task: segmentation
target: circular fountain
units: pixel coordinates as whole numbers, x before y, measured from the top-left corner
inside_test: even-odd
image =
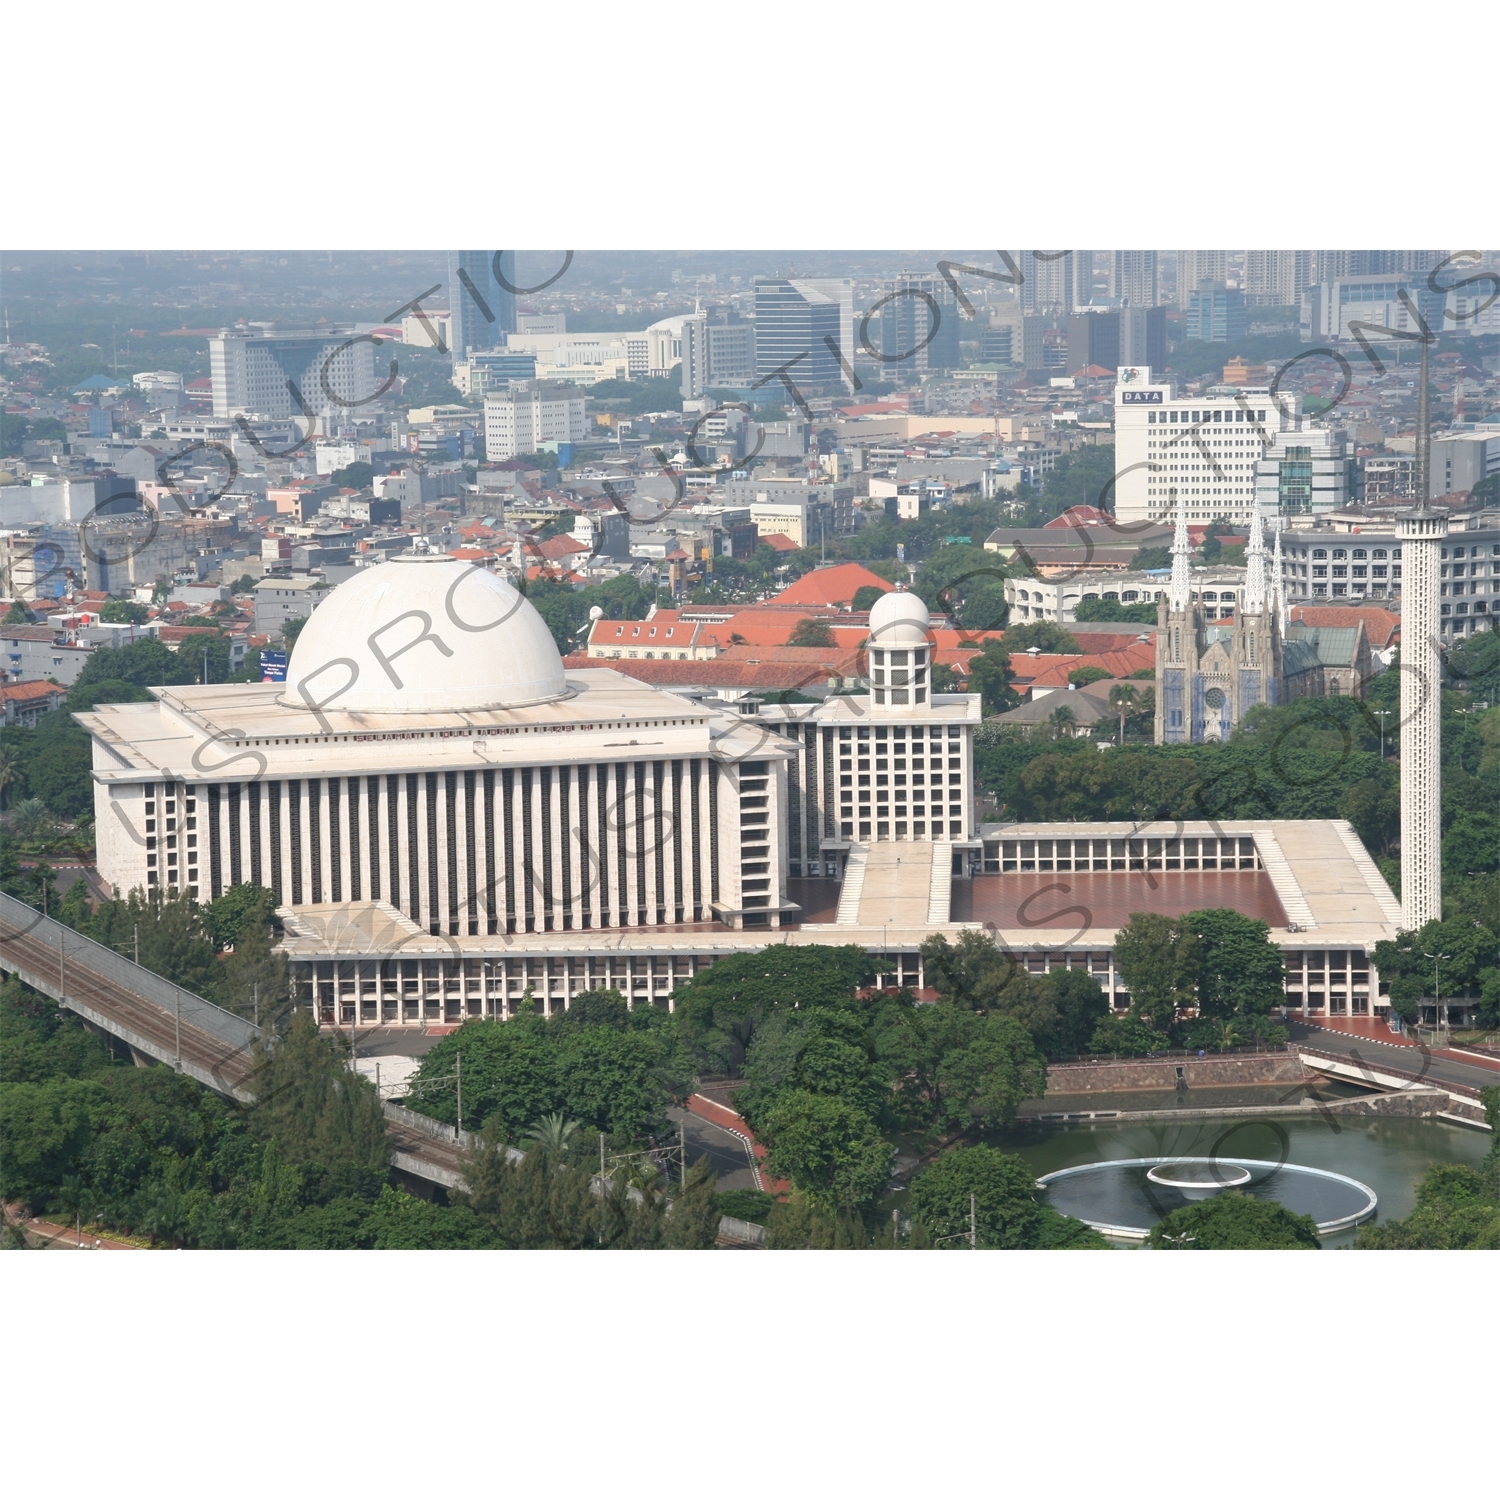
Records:
[[[1279,1203],[1293,1213],[1312,1216],[1320,1235],[1327,1236],[1363,1222],[1375,1213],[1379,1203],[1373,1190],[1355,1179],[1322,1169],[1257,1159],[1210,1157],[1158,1156],[1096,1162],[1053,1172],[1037,1179],[1050,1204],[1060,1212],[1079,1219],[1113,1239],[1143,1242],[1157,1222],[1176,1209],[1230,1188]]]
[[[1168,1162],[1149,1168],[1146,1174],[1148,1181],[1160,1187],[1177,1191],[1190,1202],[1205,1199],[1227,1188],[1241,1188],[1251,1182],[1252,1174],[1247,1168],[1204,1158],[1187,1158]]]

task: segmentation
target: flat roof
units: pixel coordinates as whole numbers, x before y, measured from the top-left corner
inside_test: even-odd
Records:
[[[94,777],[101,783],[130,783],[162,777],[198,782],[396,773],[406,770],[452,770],[711,755],[720,759],[782,758],[794,752],[772,728],[715,706],[705,706],[603,667],[568,672],[569,697],[526,707],[463,713],[378,714],[304,710],[279,703],[285,684],[259,683],[153,688],[154,703],[103,704],[74,717],[96,738]]]

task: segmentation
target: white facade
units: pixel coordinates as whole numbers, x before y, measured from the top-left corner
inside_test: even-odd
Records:
[[[286,418],[311,413],[340,420],[371,406],[382,384],[375,379],[374,341],[351,330],[281,328],[274,325],[253,325],[248,332],[225,331],[209,340],[214,415],[221,419],[244,415]]]
[[[1153,381],[1151,370],[1132,366],[1117,379],[1114,408],[1116,465],[1113,507],[1118,523],[1167,522],[1176,516],[1181,495],[1189,522],[1206,523],[1220,517],[1248,526],[1256,505],[1256,464],[1278,435],[1299,423],[1300,397],[1279,394],[1274,400],[1266,389],[1218,390],[1207,395],[1176,397],[1171,383]]]
[[[1400,701],[1402,927],[1413,931],[1442,916],[1441,857],[1441,718],[1439,701],[1443,667],[1438,636],[1438,596],[1439,553],[1448,533],[1447,515],[1424,507],[1399,517],[1397,527],[1403,553]]]
[[[490,392],[485,397],[484,416],[487,459],[492,462],[536,452],[541,444],[549,441],[578,443],[586,436],[586,403],[583,394],[575,385],[538,383],[516,387],[504,392]]]
[[[1276,433],[1255,466],[1255,504],[1262,517],[1318,515],[1342,509],[1354,499],[1350,491],[1350,463],[1344,430],[1301,426]]]

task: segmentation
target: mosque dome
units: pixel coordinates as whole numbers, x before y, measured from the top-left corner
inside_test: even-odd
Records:
[[[920,597],[910,592],[898,591],[884,594],[871,608],[869,617],[870,645],[879,648],[899,648],[926,645],[931,624],[928,608]]]
[[[347,713],[394,714],[450,713],[520,707],[558,699],[569,692],[557,645],[536,608],[508,582],[490,572],[440,554],[409,553],[363,570],[335,588],[310,617],[297,638],[279,702],[284,706]]]

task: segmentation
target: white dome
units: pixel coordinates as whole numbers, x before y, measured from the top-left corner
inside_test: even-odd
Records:
[[[510,583],[485,570],[439,554],[407,554],[365,569],[337,587],[310,617],[295,642],[280,703],[290,707],[379,714],[464,712],[519,707],[564,697],[568,690],[557,645],[537,610]]]
[[[882,648],[920,646],[926,644],[930,625],[930,614],[923,600],[912,592],[898,592],[885,593],[871,608],[869,620],[871,646]]]

